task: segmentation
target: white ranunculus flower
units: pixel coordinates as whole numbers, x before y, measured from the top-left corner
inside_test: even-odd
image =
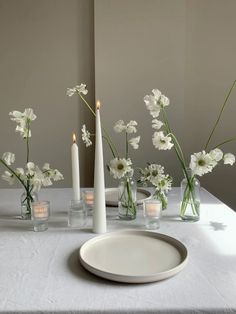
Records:
[[[9,172],[10,171],[5,171],[3,175],[2,173],[2,179],[6,181],[11,185],[14,183],[15,179],[14,175]]]
[[[23,177],[25,175],[24,170],[23,168],[16,168],[16,171],[15,171],[17,175],[20,175],[18,176]]]
[[[70,97],[74,95],[76,92],[76,88],[75,87],[73,88],[67,88],[66,95]]]
[[[43,167],[41,168],[46,171],[50,170],[50,164],[48,163],[44,163]]]
[[[52,182],[50,177],[44,177],[42,180],[42,185],[44,186],[48,186],[52,185]]]
[[[211,158],[217,162],[218,162],[223,158],[223,154],[222,150],[218,149],[220,148],[215,148],[215,149],[210,151],[209,154]]]
[[[166,137],[162,131],[159,132],[155,132],[153,135],[152,141],[155,148],[158,148],[160,150],[170,150],[173,146],[175,144],[171,143],[171,137],[167,136]]]
[[[212,171],[214,164],[212,161],[212,160],[211,156],[204,151],[196,153],[195,153],[192,155],[191,156],[190,167],[194,175],[198,175],[200,176],[204,175],[204,174]]]
[[[9,166],[15,162],[15,154],[14,154],[10,152],[5,152],[2,157],[2,158],[8,166]]]
[[[131,167],[132,163],[130,159],[120,158],[115,158],[110,161],[110,163],[109,168],[111,173],[115,179],[120,179],[126,175],[132,172],[132,168]]]
[[[160,120],[154,119],[152,121],[152,128],[158,130],[163,126],[163,124]]]
[[[226,153],[223,158],[224,160],[224,164],[226,164],[233,165],[235,162],[235,157],[234,155],[230,153]]]
[[[82,127],[81,132],[82,130],[82,138],[83,142],[87,145],[85,146],[88,147],[92,145],[92,141],[90,139],[91,134],[90,133],[86,128],[86,127],[85,123]]]
[[[35,174],[35,164],[32,162],[28,162],[26,165],[26,170],[27,168],[26,174],[32,176]]]
[[[132,133],[136,133],[137,131],[137,127],[136,129],[137,123],[137,122],[133,120],[131,120],[126,126],[126,132],[130,134]]]
[[[138,137],[132,138],[129,140],[129,144],[134,148],[132,149],[138,149],[139,147],[140,138],[141,138],[139,135]]]
[[[116,133],[120,133],[126,130],[126,125],[125,125],[123,120],[118,120],[115,124],[113,128]]]
[[[155,96],[151,95],[147,95],[144,97],[144,101],[148,110],[149,110],[151,115],[153,118],[157,118],[158,117],[160,113],[160,109],[161,109],[159,104],[156,99]]]

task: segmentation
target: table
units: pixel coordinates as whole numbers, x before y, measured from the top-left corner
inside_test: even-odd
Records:
[[[184,270],[170,279],[155,283],[130,285],[112,282],[96,277],[82,268],[78,261],[78,250],[82,243],[96,235],[91,230],[92,223],[90,219],[88,227],[82,230],[67,228],[67,212],[69,201],[72,195],[72,189],[45,189],[40,192],[40,199],[45,199],[51,201],[52,216],[50,220],[49,229],[45,232],[33,232],[31,221],[23,221],[16,217],[20,212],[19,206],[21,190],[7,189],[0,190],[0,313],[130,313],[236,313],[236,213],[212,195],[202,188],[201,221],[193,223],[181,221],[178,216],[179,188],[173,188],[169,195],[169,208],[164,211],[159,232],[175,237],[186,245],[189,253],[189,261]],[[143,229],[145,224],[139,209],[138,217],[134,222],[118,221],[116,217],[117,208],[108,208],[108,231],[126,228]]]

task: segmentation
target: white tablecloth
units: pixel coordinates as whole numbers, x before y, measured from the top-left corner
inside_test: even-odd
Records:
[[[86,240],[95,236],[91,230],[92,220],[84,230],[71,229],[67,227],[67,214],[68,204],[72,194],[71,189],[46,189],[40,192],[40,198],[51,201],[52,215],[50,221],[49,229],[44,232],[32,232],[31,221],[23,221],[16,217],[20,212],[19,208],[20,190],[0,190],[0,313],[133,313],[236,313],[236,214],[232,210],[206,191],[202,190],[201,218],[199,222],[191,223],[181,221],[178,217],[179,190],[175,187],[169,195],[169,208],[164,211],[159,232],[175,237],[186,245],[189,253],[189,261],[184,270],[170,279],[155,283],[134,285],[117,283],[104,280],[93,275],[84,270],[78,261],[78,249]],[[138,220],[130,222],[120,221],[116,219],[117,208],[108,209],[108,230],[127,228],[144,229],[144,223],[140,208]]]

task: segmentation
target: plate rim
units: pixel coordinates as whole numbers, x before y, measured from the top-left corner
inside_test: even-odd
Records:
[[[147,197],[140,200],[137,200],[137,205],[141,205],[143,201],[149,198],[151,198],[152,194],[149,190],[142,188],[137,188],[137,192],[140,192],[146,195]],[[106,205],[108,206],[112,206],[117,207],[118,205],[118,201],[112,201],[106,200]],[[105,188],[105,194],[106,196],[106,192],[111,191],[118,190],[118,188],[116,187],[112,187],[110,188]]]
[[[159,281],[173,276],[179,273],[186,265],[188,261],[188,251],[186,247],[182,242],[175,238],[171,236],[164,234],[152,231],[146,230],[139,230],[128,229],[122,230],[108,232],[104,234],[96,236],[88,240],[82,244],[79,250],[79,260],[82,266],[88,271],[99,277],[114,281],[133,284],[136,283],[146,283]],[[158,239],[162,240],[173,246],[180,252],[181,258],[181,262],[176,266],[172,268],[165,271],[147,275],[139,275],[141,276],[133,275],[128,275],[118,274],[111,272],[105,271],[98,268],[92,266],[85,261],[82,256],[83,252],[87,247],[95,242],[117,234],[134,234],[148,236]]]

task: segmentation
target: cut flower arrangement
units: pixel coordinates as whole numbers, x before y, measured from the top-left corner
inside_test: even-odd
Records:
[[[52,169],[48,163],[45,163],[41,169],[30,160],[30,146],[29,140],[31,136],[31,122],[35,120],[36,116],[31,108],[24,109],[24,112],[14,111],[10,112],[11,119],[17,123],[16,132],[19,132],[22,137],[26,143],[26,163],[25,168],[13,168],[12,165],[15,161],[15,154],[11,152],[5,152],[0,160],[0,163],[4,166],[6,170],[1,177],[11,185],[16,181],[21,184],[25,192],[22,194],[21,207],[21,212],[22,218],[26,219],[30,219],[31,217],[32,202],[37,200],[37,194],[43,185],[44,187],[52,185],[52,180],[57,181],[63,179],[63,175],[56,169]]]
[[[130,147],[135,150],[139,149],[140,136],[133,136],[137,131],[138,122],[132,120],[126,123],[121,119],[114,124],[114,131],[122,136],[124,136],[125,152],[121,155],[113,141],[104,127],[102,127],[103,133],[103,137],[106,141],[111,151],[113,157],[107,166],[111,176],[116,179],[120,180],[118,192],[119,194],[118,198],[119,210],[119,217],[122,219],[135,219],[137,210],[136,201],[136,185],[133,179],[134,170],[133,163],[130,157]],[[157,191],[161,191],[160,194],[156,193],[156,196],[160,195],[162,196],[164,192],[170,189],[171,185],[170,177],[164,175],[164,168],[159,165],[157,165],[162,170],[156,174],[155,182]],[[79,95],[82,100],[92,114],[96,116],[95,112],[83,95],[87,95],[88,91],[85,84],[81,84],[67,90],[67,95],[71,97],[75,94]],[[87,147],[92,145],[91,137],[95,135],[87,131],[86,125],[82,125],[82,139]],[[143,175],[143,181],[147,182],[150,178],[146,176],[144,181],[145,169]]]
[[[236,140],[236,138],[227,139],[209,150],[210,143],[215,130],[219,122],[230,95],[236,83],[235,80],[230,89],[222,106],[219,114],[204,148],[201,152],[195,153],[191,155],[189,164],[187,164],[186,159],[177,138],[174,134],[167,117],[166,109],[169,105],[169,99],[157,89],[153,89],[152,94],[144,96],[144,101],[148,110],[153,118],[152,123],[152,127],[156,130],[153,135],[152,140],[154,147],[160,150],[169,150],[174,148],[177,158],[182,168],[184,174],[185,180],[182,181],[182,201],[180,207],[180,215],[183,220],[199,220],[200,214],[200,200],[198,191],[199,189],[199,182],[196,178],[196,176],[201,176],[212,171],[222,160],[224,164],[234,165],[235,161],[235,157],[233,154],[229,153],[224,154],[220,148],[222,145]]]

